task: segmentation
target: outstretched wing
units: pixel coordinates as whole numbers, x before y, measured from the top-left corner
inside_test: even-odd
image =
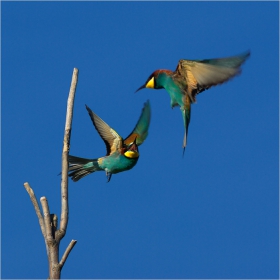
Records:
[[[124,142],[126,145],[130,145],[135,139],[137,136],[136,143],[138,146],[142,144],[146,138],[148,134],[148,132],[151,116],[151,109],[149,101],[149,99],[144,105],[139,119],[134,129],[124,141]]]
[[[103,140],[106,146],[107,152],[107,156],[115,152],[116,151],[121,149],[122,145],[122,139],[114,129],[113,129],[107,124],[98,116],[86,105],[85,105],[91,119],[96,129],[100,136]]]
[[[245,53],[235,56],[224,58],[213,59],[195,60],[180,60],[176,70],[175,71],[175,76],[178,76],[179,79],[183,79],[187,86],[186,91],[194,103],[195,99],[195,95],[213,86],[224,83],[235,76],[241,72],[241,66],[250,55],[250,51],[245,52]]]

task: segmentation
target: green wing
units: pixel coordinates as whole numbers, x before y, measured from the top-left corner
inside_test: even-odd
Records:
[[[109,155],[122,148],[122,139],[114,129],[113,129],[98,116],[86,105],[86,108],[93,123],[96,129],[100,136],[103,140],[106,146],[107,152],[106,156],[107,155]]]
[[[187,92],[193,102],[195,99],[195,95],[213,86],[224,83],[235,76],[241,72],[241,66],[250,55],[249,51],[245,52],[245,53],[235,56],[230,57],[213,59],[195,60],[180,60],[175,72],[180,78],[184,80],[187,85]]]
[[[124,141],[124,142],[126,145],[130,145],[135,139],[137,136],[136,143],[138,146],[142,144],[146,138],[148,134],[149,124],[150,126],[151,113],[151,109],[149,101],[149,99],[144,105],[139,119],[134,129]]]

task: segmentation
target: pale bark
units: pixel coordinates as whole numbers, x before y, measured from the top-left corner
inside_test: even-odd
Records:
[[[48,202],[46,197],[41,197],[40,201],[42,208],[42,213],[35,195],[32,189],[28,183],[24,183],[24,186],[29,195],[32,202],[39,221],[40,226],[45,242],[49,265],[49,279],[60,279],[62,269],[71,251],[77,242],[76,240],[72,240],[66,249],[60,261],[59,260],[59,247],[61,239],[65,236],[67,230],[69,209],[68,200],[68,156],[70,145],[71,127],[73,115],[74,100],[78,79],[78,69],[74,68],[67,105],[66,120],[62,156],[62,168],[61,191],[61,211],[60,228],[57,230],[57,215],[53,214],[50,214]]]

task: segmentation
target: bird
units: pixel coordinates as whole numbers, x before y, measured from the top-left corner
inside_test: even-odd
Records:
[[[107,182],[109,182],[113,173],[114,174],[128,170],[129,170],[135,166],[139,158],[139,153],[138,146],[140,146],[148,136],[148,132],[151,116],[151,108],[149,100],[143,104],[144,105],[139,119],[132,132],[124,139],[112,128],[97,115],[86,105],[85,105],[89,115],[95,128],[105,143],[107,152],[106,156],[94,159],[88,159],[69,155],[68,159],[69,165],[68,176],[75,182],[88,175],[96,171],[106,171]]]
[[[172,110],[176,106],[180,106],[183,118],[184,126],[183,153],[184,154],[187,143],[188,130],[191,117],[191,104],[196,102],[196,95],[216,85],[222,84],[237,75],[241,73],[241,66],[250,56],[250,50],[235,56],[211,59],[193,60],[183,59],[179,60],[178,64],[175,71],[163,69],[156,70],[149,76],[144,85],[135,91],[137,92],[143,88],[158,89],[165,89],[168,93],[171,99],[171,106]]]

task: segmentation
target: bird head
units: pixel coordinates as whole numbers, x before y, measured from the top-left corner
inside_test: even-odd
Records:
[[[138,158],[139,156],[138,147],[136,143],[136,141],[137,137],[136,136],[134,142],[127,147],[127,151],[125,153],[124,151],[124,156],[128,158]]]
[[[145,84],[140,87],[136,92],[144,88],[158,89],[162,89],[163,87],[162,83],[160,80],[164,79],[165,76],[170,76],[174,73],[172,71],[163,69],[161,69],[153,72],[148,78]]]
[[[156,78],[158,70],[154,72],[148,77],[148,78],[145,84],[140,87],[140,88],[136,90],[136,92],[144,88],[158,89],[158,87],[157,87],[155,78]]]

